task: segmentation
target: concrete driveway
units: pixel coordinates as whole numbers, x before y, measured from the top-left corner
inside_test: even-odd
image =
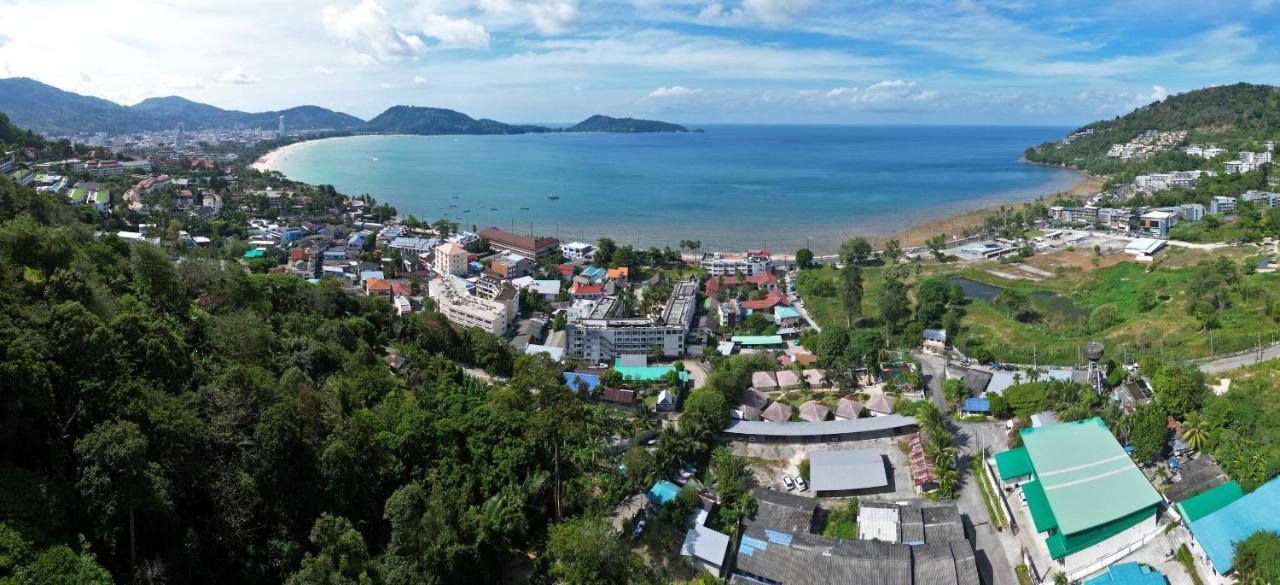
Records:
[[[973,525],[975,538],[974,546],[980,574],[984,583],[995,585],[1016,585],[1017,579],[1013,568],[1019,556],[1019,545],[1007,528],[1002,532],[996,530],[991,521],[980,486],[970,470],[970,462],[980,447],[986,447],[992,454],[1005,450],[1003,427],[998,423],[961,423],[956,426],[955,435],[962,481],[957,504]]]

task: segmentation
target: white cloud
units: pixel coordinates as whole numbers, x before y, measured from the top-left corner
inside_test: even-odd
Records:
[[[316,65],[311,68],[312,72],[322,76],[328,77],[332,77],[336,74],[336,70],[330,67],[325,66],[321,65]]]
[[[325,31],[355,53],[357,61],[365,63],[393,61],[415,57],[423,51],[425,46],[422,40],[415,35],[403,33],[390,22],[387,11],[374,0],[362,0],[359,4],[345,11],[331,4],[322,10],[322,23]]]
[[[740,22],[751,21],[777,26],[788,24],[815,6],[816,0],[742,0],[738,6],[727,5],[721,2],[711,2],[702,7],[698,14],[698,18],[705,21],[712,21],[720,19]]]
[[[693,95],[702,93],[702,89],[693,89],[681,86],[672,86],[670,87],[660,87],[650,92],[646,97],[651,98],[658,98]]]
[[[425,15],[422,25],[422,31],[424,35],[436,39],[440,48],[455,48],[488,49],[490,44],[490,36],[483,26],[464,18],[454,18],[441,14],[431,14]]]
[[[567,32],[578,23],[579,17],[578,4],[573,0],[552,0],[544,2],[532,2],[527,5],[527,9],[536,28],[544,35],[558,35]]]
[[[12,38],[4,34],[0,34],[0,48],[2,48],[11,42]]]
[[[1167,97],[1169,94],[1166,88],[1162,86],[1158,85],[1153,85],[1153,90],[1150,96],[1149,96],[1152,101],[1160,101]]]
[[[414,84],[419,85],[427,83],[427,79],[422,76],[414,76],[412,80]]]
[[[241,66],[237,65],[227,70],[219,77],[218,82],[223,85],[246,85],[256,83],[257,79],[245,71]]]
[[[927,101],[935,98],[939,95],[937,91],[917,91],[915,82],[897,79],[881,81],[866,87],[836,87],[824,93],[826,97],[853,103],[876,103],[910,101]]]

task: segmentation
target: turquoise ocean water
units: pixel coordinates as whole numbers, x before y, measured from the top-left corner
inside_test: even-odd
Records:
[[[406,215],[432,220],[447,217],[466,227],[496,225],[505,229],[591,241],[605,234],[622,243],[676,247],[681,239],[700,240],[704,246],[725,249],[759,247],[788,252],[808,244],[817,252],[830,251],[850,235],[885,236],[910,225],[969,209],[1066,189],[1079,177],[1073,172],[1018,163],[1023,148],[1066,135],[1068,128],[1038,127],[714,125],[692,134],[565,134],[501,136],[362,136],[307,143],[276,158],[271,167],[295,179],[316,184],[328,183],[348,194],[369,193]]]

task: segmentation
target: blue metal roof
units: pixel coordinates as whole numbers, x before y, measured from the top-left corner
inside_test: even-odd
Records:
[[[1189,527],[1219,573],[1224,574],[1231,570],[1234,556],[1234,542],[1241,541],[1260,530],[1280,532],[1280,478],[1276,478],[1220,509],[1191,523]]]
[[[923,337],[931,340],[945,342],[946,340],[946,331],[943,329],[925,329],[923,332]]]

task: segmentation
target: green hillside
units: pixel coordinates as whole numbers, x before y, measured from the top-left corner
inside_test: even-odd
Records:
[[[1025,156],[1029,161],[1047,164],[1072,166],[1098,174],[1107,174],[1132,167],[1136,163],[1105,157],[1112,144],[1127,142],[1147,130],[1168,131],[1186,130],[1188,143],[1211,142],[1232,150],[1261,149],[1261,141],[1280,137],[1280,87],[1239,83],[1234,85],[1205,88],[1171,96],[1110,120],[1092,122],[1076,130],[1077,133],[1090,132],[1065,144],[1054,142],[1027,149]],[[1155,170],[1170,168],[1186,168],[1200,163],[1175,150],[1163,153],[1143,163]]]

